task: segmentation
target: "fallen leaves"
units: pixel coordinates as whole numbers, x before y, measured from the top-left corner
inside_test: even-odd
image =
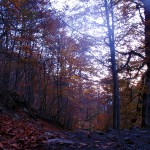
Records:
[[[90,148],[91,149],[121,149],[125,148],[134,149],[150,149],[149,143],[150,135],[150,131],[148,130],[137,129],[129,130],[125,130],[117,132],[113,131],[109,131],[108,133],[104,133],[100,131],[91,133],[91,138],[89,138],[85,132],[76,132],[64,131],[58,128],[52,124],[49,124],[39,119],[34,120],[31,118],[27,117],[23,111],[19,112],[17,112],[19,119],[16,118],[16,115],[12,114],[14,113],[7,115],[9,114],[0,113],[0,150],[23,150],[34,149],[32,150],[57,149],[75,149],[82,150]]]
[[[0,149],[9,149],[13,150],[13,149],[17,150],[24,149],[31,149],[35,148],[37,149],[43,146],[45,142],[46,138],[43,133],[44,133],[44,130],[37,127],[37,123],[33,121],[27,121],[23,119],[17,120],[14,119],[5,114],[0,114],[0,121],[1,119],[0,126]]]
[[[4,149],[4,147],[2,143],[0,141],[0,149]]]

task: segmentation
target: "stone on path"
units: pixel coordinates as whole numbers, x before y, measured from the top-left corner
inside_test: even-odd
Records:
[[[59,138],[54,138],[56,139],[51,139],[47,140],[47,143],[50,144],[74,144],[76,143],[70,140]]]

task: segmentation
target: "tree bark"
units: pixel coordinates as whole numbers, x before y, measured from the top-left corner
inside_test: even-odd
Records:
[[[112,1],[110,1],[111,5],[111,9],[109,13],[108,6],[108,2],[109,1],[105,0],[105,10],[107,23],[108,35],[109,41],[109,45],[111,56],[111,66],[112,70],[113,84],[113,128],[117,130],[119,130],[120,126],[120,100],[119,93],[118,78],[116,66],[115,53],[115,49],[114,32],[114,22],[113,17],[114,19],[113,12],[113,6]]]
[[[145,88],[143,96],[143,101],[142,118],[142,126],[145,127],[150,127],[150,8],[147,6],[150,6],[150,1],[148,0],[144,0],[142,1],[144,5],[145,22],[145,54],[146,58],[145,61],[147,66],[147,70],[145,74],[145,85],[144,83]]]

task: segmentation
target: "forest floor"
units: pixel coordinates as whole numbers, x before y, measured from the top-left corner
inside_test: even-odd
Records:
[[[63,130],[59,128],[54,125],[47,123],[39,119],[32,119],[26,114],[24,109],[20,110],[13,111],[7,110],[0,106],[0,150],[150,150],[150,130],[142,129],[138,128],[134,128],[130,130],[126,129],[120,131],[110,130],[107,132],[97,131],[90,133],[83,130],[79,131],[69,131]]]

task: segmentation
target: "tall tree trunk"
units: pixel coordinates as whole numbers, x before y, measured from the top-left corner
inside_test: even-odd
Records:
[[[144,10],[145,18],[145,51],[146,61],[145,59],[147,66],[147,70],[145,74],[145,88],[143,96],[143,103],[142,120],[142,126],[145,127],[150,127],[150,10],[149,5],[150,7],[150,1],[148,0],[143,0],[144,8],[145,12]]]
[[[111,7],[111,8],[109,11],[108,5],[109,5],[107,0],[105,0],[105,11],[107,24],[108,34],[109,41],[109,45],[111,56],[111,64],[113,80],[113,128],[117,130],[120,128],[120,100],[119,95],[118,78],[116,68],[115,52],[115,48],[114,33],[114,22],[113,5],[112,0],[110,1]]]

